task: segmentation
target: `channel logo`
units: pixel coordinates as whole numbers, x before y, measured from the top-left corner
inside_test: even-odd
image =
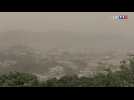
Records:
[[[116,21],[123,21],[128,20],[128,15],[121,15],[119,16],[113,16],[113,20]]]

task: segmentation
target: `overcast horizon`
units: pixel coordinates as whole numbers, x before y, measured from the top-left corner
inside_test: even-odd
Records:
[[[134,23],[134,13],[130,12],[1,12],[0,15],[0,46],[13,45],[21,43],[24,44],[43,49],[50,48],[98,48],[104,49],[102,48],[109,49],[119,48],[122,49],[133,49],[134,47],[133,45],[134,41],[133,36],[134,38],[134,33],[133,35],[134,30],[133,25],[134,27],[133,21]],[[128,15],[128,21],[123,23],[113,22],[113,16],[117,15]]]

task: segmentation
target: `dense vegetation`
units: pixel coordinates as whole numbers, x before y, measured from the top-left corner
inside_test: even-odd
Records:
[[[121,69],[120,71],[112,72],[112,71],[108,69],[104,69],[109,73],[105,74],[101,73],[97,73],[94,77],[78,77],[77,75],[69,76],[63,76],[62,78],[58,79],[55,78],[47,80],[48,81],[39,81],[37,77],[34,75],[27,73],[13,72],[7,73],[9,74],[4,74],[0,75],[0,86],[3,87],[13,86],[18,87],[133,87],[134,85],[134,57],[132,57],[128,60],[129,62],[130,63],[126,63],[124,60],[120,65]]]

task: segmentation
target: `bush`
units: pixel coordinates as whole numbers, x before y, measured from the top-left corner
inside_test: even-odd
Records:
[[[0,78],[0,85],[3,86],[37,86],[38,85],[38,81],[37,77],[31,74],[25,73],[13,72],[11,72],[5,75],[1,75]]]
[[[12,72],[11,72],[7,74],[0,75],[0,86],[5,87],[9,86],[26,87],[37,87],[35,86],[44,87],[133,87],[134,85],[134,58],[130,58],[129,60],[129,64],[124,63],[120,65],[121,70],[119,71],[113,72],[109,69],[107,69],[107,74],[99,73],[98,73],[93,77],[80,77],[80,78],[76,75],[68,76],[64,76],[59,79],[54,78],[46,81],[39,81],[37,77],[34,75],[28,73]]]

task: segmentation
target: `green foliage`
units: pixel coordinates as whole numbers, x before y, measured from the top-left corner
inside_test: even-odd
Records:
[[[124,62],[120,65],[121,69],[120,71],[113,72],[109,69],[107,69],[108,74],[98,73],[93,77],[87,77],[89,78],[83,77],[79,78],[76,76],[65,76],[58,80],[56,79],[51,79],[46,82],[47,85],[45,86],[52,87],[133,87],[134,85],[134,58],[130,58],[129,60],[129,64],[128,65]]]
[[[133,87],[134,85],[134,58],[130,58],[129,60],[129,64],[126,64],[125,62],[120,65],[121,70],[120,71],[112,72],[110,69],[104,70],[107,71],[107,74],[99,73],[92,77],[78,77],[77,75],[65,76],[64,76],[59,79],[55,79],[57,78],[50,79],[46,81],[39,81],[37,77],[34,75],[28,73],[12,72],[11,72],[7,74],[0,75],[0,86],[3,87],[11,87],[9,86],[16,87],[37,87],[35,86],[42,87]]]
[[[11,72],[9,73],[5,75],[5,74],[0,76],[0,85],[5,87],[6,86],[18,86],[16,87],[21,86],[36,86],[38,83],[37,77],[31,74],[25,73],[13,72]]]

